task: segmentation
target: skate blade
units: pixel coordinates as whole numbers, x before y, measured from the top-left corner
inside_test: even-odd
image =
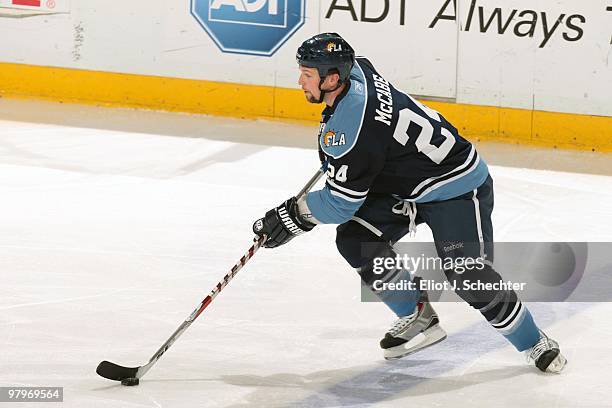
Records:
[[[560,353],[559,353],[557,357],[552,361],[546,369],[546,373],[547,372],[555,374],[560,374],[566,366],[567,362],[566,358]]]
[[[447,337],[446,332],[438,325],[436,325],[421,333],[406,343],[384,350],[384,358],[387,360],[392,360],[399,359],[434,345],[442,341]]]

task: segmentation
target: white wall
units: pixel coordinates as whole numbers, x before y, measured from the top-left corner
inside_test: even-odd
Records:
[[[339,10],[336,6],[348,6],[348,1],[323,0],[320,15],[321,31],[337,31],[347,38],[359,54],[367,56],[381,73],[403,90],[416,94],[448,98],[456,98],[457,32],[455,24],[440,24],[439,29],[433,30],[428,28],[429,23],[439,10],[443,2],[436,1],[406,0],[403,11],[400,0],[367,0],[364,17],[374,18],[381,16],[386,2],[388,6],[388,14],[384,20],[377,23],[361,21],[362,9],[361,0],[351,1],[358,20],[354,20],[350,11]]]
[[[42,8],[55,14],[26,17],[5,17],[12,0],[0,0],[0,61],[75,68],[296,88],[295,50],[304,39],[320,31],[336,31],[345,36],[359,53],[370,57],[379,70],[400,88],[417,95],[455,99],[463,103],[612,116],[612,11],[605,10],[610,0],[590,0],[581,2],[566,0],[457,0],[459,23],[451,0],[306,0],[306,23],[271,57],[252,56],[222,53],[190,13],[189,0],[133,0],[122,2],[120,7],[106,0],[55,0],[54,10],[46,7],[47,2],[42,0]],[[516,10],[505,33],[499,35],[496,20],[485,33],[481,28],[481,13],[485,23],[499,7],[503,23]],[[538,14],[533,36],[518,37],[515,33],[516,25],[533,17],[529,10]],[[381,15],[387,4],[388,10],[385,18],[378,22],[362,22],[362,14],[372,19]],[[544,14],[549,33],[559,18],[560,23],[544,45]],[[530,26],[525,23],[518,27],[518,33],[528,33]],[[447,17],[432,24],[438,12]],[[469,9],[474,10],[468,27]],[[20,7],[31,10],[37,7]]]
[[[460,1],[461,30],[459,34],[458,87],[458,102],[543,110],[581,113],[612,116],[612,12],[606,12],[607,0],[570,1],[520,0],[505,1],[495,0],[477,0],[469,30],[467,24],[471,1]],[[507,22],[513,10],[517,12],[504,34],[499,34],[496,26],[483,33],[480,26],[480,14],[484,16],[485,23],[499,4],[506,4],[502,10],[503,21]],[[517,27],[523,21],[535,20],[529,10],[538,13],[533,36],[519,37],[514,32],[527,33],[531,27],[525,23]],[[550,39],[545,43],[543,15],[545,17]],[[557,29],[552,30],[558,20]]]

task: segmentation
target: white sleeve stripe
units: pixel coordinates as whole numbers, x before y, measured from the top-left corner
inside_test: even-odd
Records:
[[[355,196],[359,197],[360,196],[365,196],[369,193],[369,189],[364,192],[361,192],[348,189],[348,188],[337,185],[334,181],[329,178],[328,177],[327,182],[327,183],[334,188],[342,192]]]
[[[329,190],[331,194],[331,195],[335,196],[350,202],[354,202],[356,203],[365,201],[366,198],[365,197],[361,198],[354,198],[341,193],[331,189]]]

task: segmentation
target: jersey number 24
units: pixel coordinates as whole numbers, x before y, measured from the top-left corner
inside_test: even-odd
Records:
[[[439,164],[446,158],[456,141],[456,139],[448,129],[441,127],[441,134],[445,139],[440,146],[436,146],[431,143],[434,132],[434,128],[428,119],[422,116],[408,108],[404,108],[399,113],[399,117],[393,136],[399,143],[405,146],[409,139],[408,130],[410,123],[414,123],[422,128],[415,142],[415,145],[418,151],[424,154],[435,163]],[[440,117],[438,112],[427,107],[416,100],[409,95],[407,95],[428,117],[440,123]]]

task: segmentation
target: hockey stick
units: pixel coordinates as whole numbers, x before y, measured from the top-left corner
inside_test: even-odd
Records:
[[[126,367],[118,365],[108,361],[103,361],[97,366],[96,373],[105,378],[112,380],[120,381],[125,385],[137,385],[140,378],[146,374],[151,368],[171,346],[187,329],[195,320],[210,304],[213,300],[220,292],[234,277],[237,273],[254,255],[266,240],[265,236],[255,238],[255,242],[218,284],[214,287],[210,293],[176,330],[164,344],[156,351],[147,364],[137,367]],[[298,194],[296,197],[300,198],[309,191],[313,187],[323,174],[323,167],[317,171],[317,172],[308,182]]]

